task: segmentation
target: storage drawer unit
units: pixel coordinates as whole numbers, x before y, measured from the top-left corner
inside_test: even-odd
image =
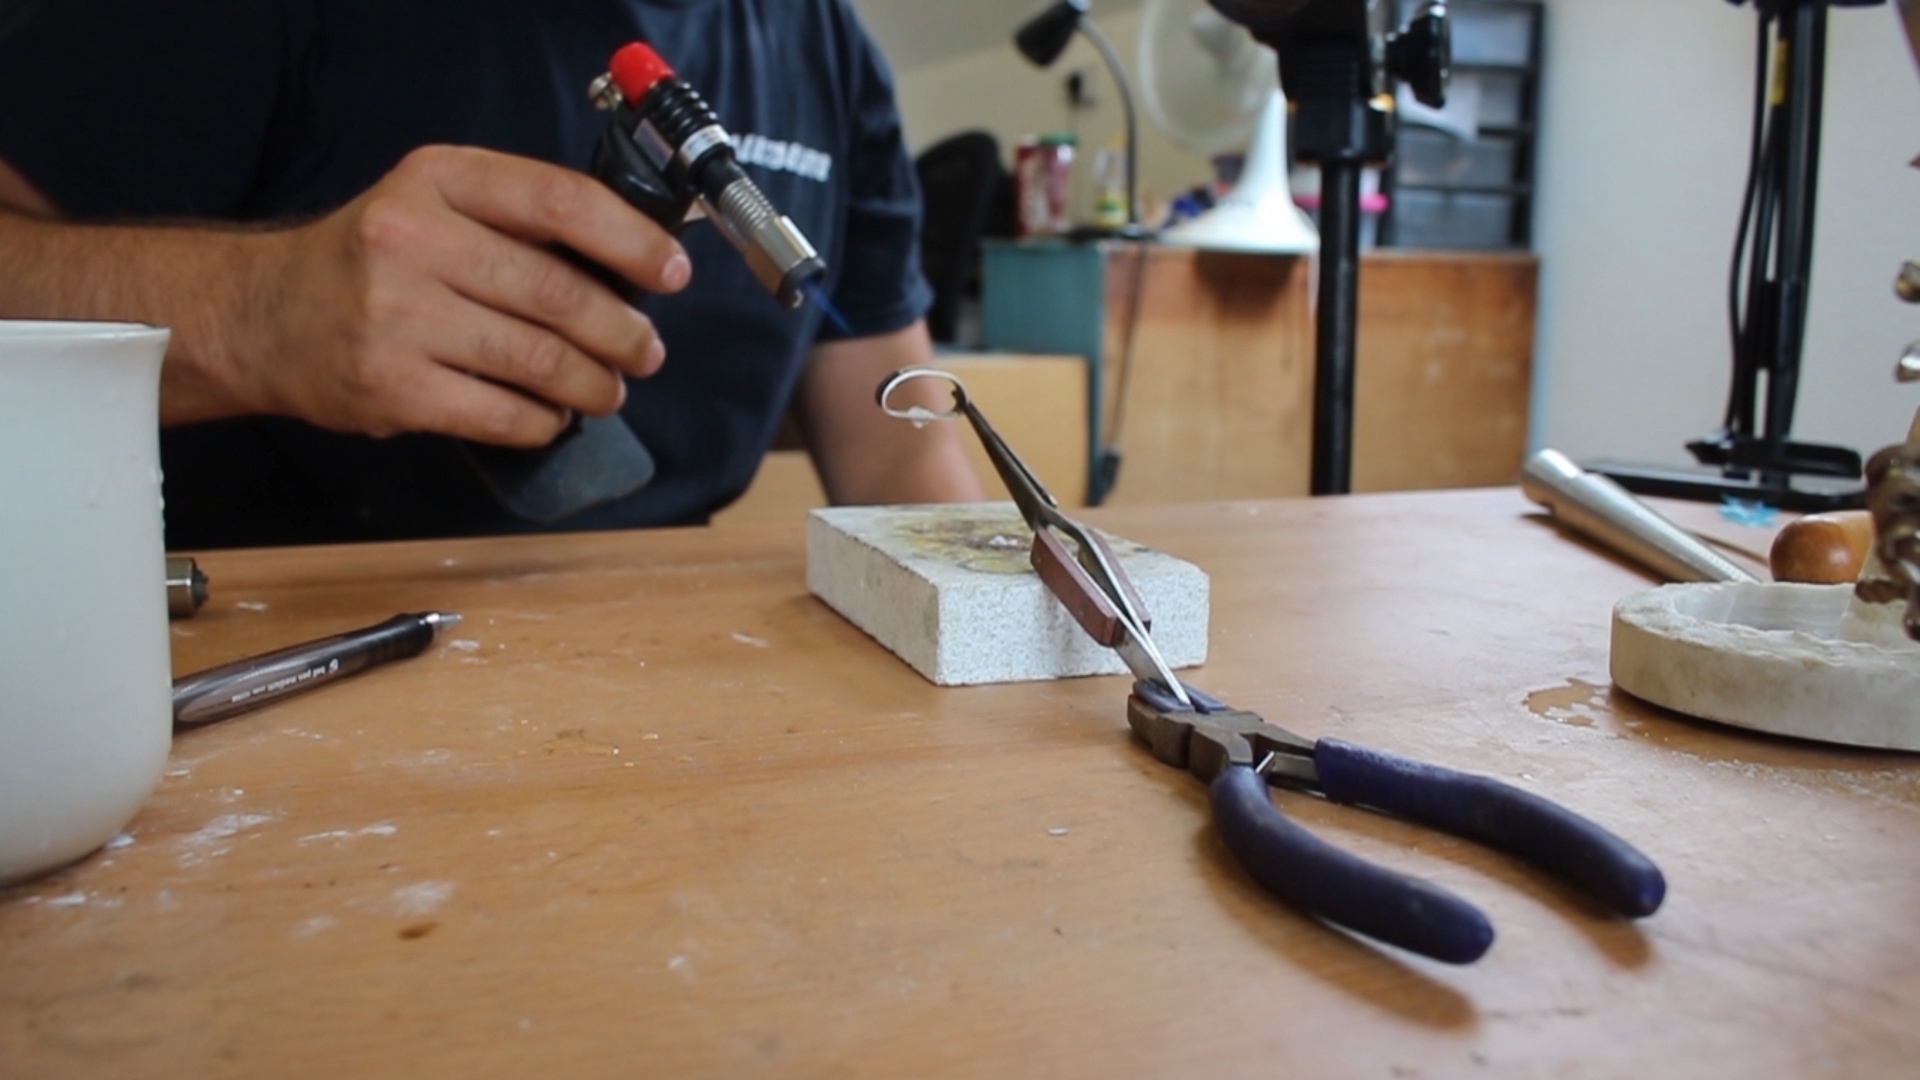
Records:
[[[1456,0],[1448,6],[1452,43],[1453,95],[1477,101],[1476,132],[1469,138],[1404,119],[1396,130],[1394,158],[1381,179],[1390,204],[1380,223],[1381,246],[1407,248],[1524,249],[1530,247],[1534,148],[1537,137],[1537,101],[1543,5],[1534,0]],[[1418,9],[1417,0],[1398,0],[1403,21]]]

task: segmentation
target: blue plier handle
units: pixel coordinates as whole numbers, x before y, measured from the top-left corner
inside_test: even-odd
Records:
[[[1470,963],[1484,954],[1495,936],[1490,922],[1474,905],[1429,882],[1400,874],[1330,846],[1284,816],[1272,805],[1268,781],[1321,794],[1332,802],[1364,806],[1484,844],[1555,874],[1621,914],[1638,918],[1655,912],[1665,896],[1664,876],[1646,856],[1610,831],[1560,805],[1491,778],[1417,762],[1334,739],[1309,740],[1185,686],[1188,708],[1152,681],[1140,680],[1128,702],[1128,723],[1157,758],[1208,780],[1214,820],[1228,848],[1257,881],[1285,902],[1337,925],[1446,963]]]

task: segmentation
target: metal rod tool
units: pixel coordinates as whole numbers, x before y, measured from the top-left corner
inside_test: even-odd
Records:
[[[1756,577],[1721,555],[1640,500],[1609,477],[1584,470],[1558,451],[1544,448],[1530,457],[1522,468],[1521,489],[1528,498],[1551,511],[1555,518],[1570,528],[1674,581],[1756,581]]]

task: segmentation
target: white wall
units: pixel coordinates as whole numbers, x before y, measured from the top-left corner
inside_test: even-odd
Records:
[[[896,67],[904,70],[1009,43],[1014,28],[1052,0],[851,0],[863,21]],[[1101,16],[1138,7],[1140,0],[1094,0],[1094,6]]]
[[[1536,239],[1544,263],[1533,440],[1582,456],[1609,454],[1671,462],[1688,460],[1681,444],[1716,427],[1724,411],[1730,359],[1724,296],[1748,149],[1754,22],[1752,10],[1709,0],[1549,0]],[[1897,302],[1889,286],[1902,258],[1920,257],[1920,174],[1904,166],[1920,148],[1920,82],[1890,7],[1832,12],[1811,302],[1794,436],[1870,450],[1901,436],[1920,401],[1920,388],[1894,386],[1891,369],[1905,341],[1920,336],[1920,311]]]
[[[1685,462],[1684,442],[1717,427],[1724,410],[1730,360],[1724,296],[1748,147],[1754,13],[1718,0],[1549,0],[1535,232],[1543,268],[1533,439],[1581,457],[1611,455],[1652,461]],[[1920,401],[1920,387],[1894,385],[1890,371],[1904,343],[1920,337],[1920,310],[1894,300],[1889,283],[1903,258],[1920,258],[1920,173],[1904,165],[1920,151],[1920,82],[1891,6],[1833,11],[1809,327],[1794,436],[1870,450],[1901,436]],[[986,127],[1010,146],[1022,133],[1062,130],[1068,122],[1060,80],[1065,71],[1083,69],[1101,105],[1078,120],[1083,148],[1103,146],[1121,130],[1118,108],[1098,53],[1079,40],[1045,73],[1026,64],[1009,44],[1014,23],[1004,0],[981,6],[986,26],[957,54],[939,40],[899,44],[916,24],[912,10],[953,0],[859,0],[889,48],[927,58],[897,70],[908,137],[918,148],[963,127]],[[1205,178],[1205,163],[1170,142],[1141,116],[1143,185],[1163,199]],[[1133,4],[1095,2],[1098,21],[1132,69],[1139,13]]]

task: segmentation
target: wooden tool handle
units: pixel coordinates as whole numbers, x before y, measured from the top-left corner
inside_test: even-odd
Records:
[[[1049,528],[1043,527],[1035,531],[1035,543],[1030,553],[1031,563],[1047,587],[1067,608],[1082,628],[1099,644],[1109,647],[1117,646],[1124,638],[1117,610]]]
[[[1809,515],[1786,525],[1777,536],[1770,552],[1770,565],[1775,581],[1826,584],[1854,583],[1857,579],[1875,537],[1870,512],[1863,510],[1847,510]]]

